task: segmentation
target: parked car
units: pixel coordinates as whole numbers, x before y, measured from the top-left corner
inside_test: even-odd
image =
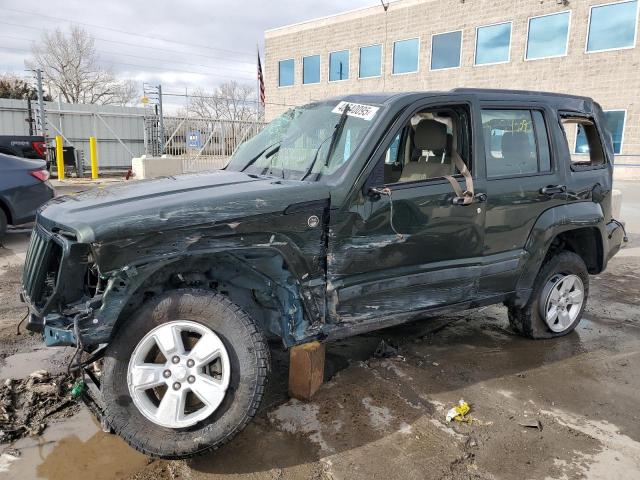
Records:
[[[589,98],[546,93],[462,89],[449,92],[352,95],[293,108],[270,123],[263,131],[239,147],[224,171],[164,178],[54,199],[39,213],[24,271],[22,295],[30,310],[29,329],[42,332],[47,345],[76,345],[80,351],[91,352],[90,363],[103,356],[99,385],[105,423],[136,449],[156,457],[185,458],[225,444],[251,420],[260,405],[270,368],[267,337],[278,337],[286,348],[314,340],[330,341],[432,315],[493,304],[505,304],[513,330],[533,339],[559,337],[575,329],[587,304],[590,276],[602,272],[622,244],[623,226],[611,216],[613,147],[600,106]],[[578,124],[585,130],[590,154],[572,157],[570,145]]]
[[[0,135],[0,154],[12,155],[25,158],[42,160],[46,160],[46,146],[44,136],[26,136],[4,135]]]
[[[54,196],[54,191],[49,181],[49,172],[46,168],[46,163],[41,160],[33,160],[0,154],[0,239],[5,235],[7,225],[18,225],[30,222],[35,219],[37,209]]]

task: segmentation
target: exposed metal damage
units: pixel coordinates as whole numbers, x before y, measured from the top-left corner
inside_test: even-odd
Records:
[[[52,221],[51,245],[61,245],[63,267],[56,289],[64,292],[64,298],[58,296],[48,305],[42,305],[40,312],[46,321],[45,339],[49,345],[76,345],[72,327],[74,318],[79,315],[80,332],[87,346],[108,342],[114,330],[125,324],[127,318],[146,301],[166,290],[189,287],[206,289],[225,294],[264,326],[264,331],[281,338],[286,347],[298,343],[320,329],[325,320],[323,297],[325,274],[325,236],[323,227],[310,228],[306,219],[312,214],[328,220],[328,199],[311,202],[295,202],[297,194],[302,200],[302,192],[292,194],[285,204],[272,198],[227,203],[202,210],[196,203],[175,210],[153,209],[147,216],[138,213],[114,220],[123,226],[117,229],[128,234],[118,238],[101,236],[99,240],[90,244],[76,242],[80,235],[58,229]],[[59,205],[73,204],[76,198],[57,201]],[[219,173],[213,177],[238,176],[234,173]],[[255,215],[257,207],[272,213]],[[96,236],[100,226],[97,222],[91,233]],[[54,303],[64,309],[51,313]],[[86,195],[107,196],[105,191]],[[282,183],[262,180],[260,184]],[[172,229],[166,229],[167,219],[171,222]],[[226,188],[231,184],[219,182]],[[135,236],[136,231],[146,232]]]

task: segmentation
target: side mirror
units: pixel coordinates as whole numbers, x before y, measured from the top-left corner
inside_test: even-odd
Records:
[[[371,199],[375,201],[376,201],[381,197],[382,193],[380,188],[373,187],[369,187],[366,192],[366,195]]]

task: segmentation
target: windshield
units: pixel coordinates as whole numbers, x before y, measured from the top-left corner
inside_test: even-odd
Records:
[[[234,153],[226,169],[230,170],[281,176],[285,178],[308,179],[313,180],[333,173],[348,162],[371,126],[381,107],[340,101],[315,103],[291,109],[272,121],[258,134],[240,145]]]

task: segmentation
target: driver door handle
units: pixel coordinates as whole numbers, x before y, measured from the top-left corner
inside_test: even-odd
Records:
[[[564,185],[550,185],[540,189],[540,193],[544,195],[549,195],[565,193],[567,191],[567,187]]]
[[[473,200],[471,203],[465,204],[469,205],[477,203],[482,203],[487,201],[487,194],[485,193],[478,193],[474,195]],[[457,197],[457,196],[452,199],[452,203],[455,205],[465,205],[463,202],[464,202],[464,198],[462,197]]]

